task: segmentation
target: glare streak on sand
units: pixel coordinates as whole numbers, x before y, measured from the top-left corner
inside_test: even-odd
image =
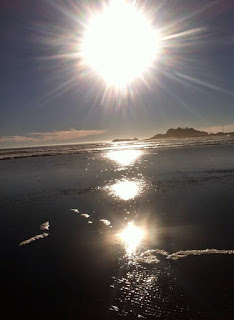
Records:
[[[36,240],[45,238],[46,237],[50,234],[46,233],[41,233],[43,234],[36,235],[33,237],[31,237],[31,238],[24,241],[20,242],[19,246],[25,245],[30,243]]]
[[[149,264],[161,262],[160,261],[156,256],[157,255],[161,255],[166,257],[166,259],[171,260],[177,260],[191,256],[212,255],[218,255],[216,254],[225,255],[232,255],[234,254],[234,250],[223,250],[213,249],[193,250],[183,250],[175,252],[171,254],[163,250],[159,249],[156,249],[152,250],[148,250],[138,256],[137,260],[140,262]]]

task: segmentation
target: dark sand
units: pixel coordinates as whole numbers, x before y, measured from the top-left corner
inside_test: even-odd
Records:
[[[234,250],[233,216],[234,208],[234,145],[221,145],[170,149],[142,149],[142,154],[132,163],[124,165],[106,157],[107,151],[49,157],[30,158],[0,161],[1,262],[2,314],[6,314],[8,318],[22,316],[26,319],[195,319],[208,319],[229,320],[234,319],[234,255],[215,251],[200,255],[201,251],[184,253],[184,257],[178,260],[169,259],[169,255],[178,251],[211,249],[222,250]],[[115,235],[133,219],[137,225],[144,225],[147,230],[147,238],[132,257],[127,256],[124,248]],[[115,195],[111,186],[118,182],[127,180],[140,185],[139,193],[132,199],[124,200]],[[160,254],[157,249],[164,249],[168,254]],[[111,222],[106,224],[102,219]]]

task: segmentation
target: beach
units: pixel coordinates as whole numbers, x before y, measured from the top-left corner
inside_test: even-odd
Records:
[[[3,311],[8,313],[9,317],[15,313],[28,319],[208,319],[230,320],[234,318],[234,243],[233,225],[234,199],[234,143],[230,141],[185,140],[166,142],[148,141],[94,144],[78,146],[62,146],[37,149],[6,150],[1,152],[0,170],[1,236]],[[142,237],[133,241],[120,236],[127,226],[137,226],[133,234],[143,229]]]

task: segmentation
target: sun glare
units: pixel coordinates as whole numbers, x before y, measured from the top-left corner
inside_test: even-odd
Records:
[[[139,246],[141,244],[145,237],[145,230],[142,228],[135,225],[134,222],[129,222],[126,228],[119,233],[118,232],[117,236],[123,243],[126,248],[127,253],[130,254],[134,253]]]
[[[122,180],[124,181],[119,181],[113,185],[111,186],[110,190],[113,195],[118,197],[123,200],[128,200],[133,199],[139,194],[140,190],[139,183],[138,183],[134,181]]]
[[[142,153],[142,151],[140,150],[111,150],[107,155],[108,158],[116,162],[121,165],[126,166],[133,164],[140,156]]]
[[[159,51],[159,34],[152,26],[150,21],[141,9],[136,7],[133,1],[119,0],[112,0],[103,8],[101,12],[91,16],[85,28],[81,46],[81,55],[85,65],[89,66],[105,80],[108,86],[113,86],[117,88],[123,88],[136,79],[142,77],[144,73],[151,67]]]

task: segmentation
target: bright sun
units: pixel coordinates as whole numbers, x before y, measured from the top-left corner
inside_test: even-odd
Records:
[[[151,67],[159,51],[159,36],[158,31],[154,30],[149,20],[141,9],[137,8],[133,1],[121,0],[111,0],[108,5],[103,8],[101,12],[91,16],[86,26],[81,45],[81,55],[85,64],[90,67],[96,72],[103,77],[108,86],[113,86],[117,88],[122,88],[138,78],[142,77],[145,72]]]

